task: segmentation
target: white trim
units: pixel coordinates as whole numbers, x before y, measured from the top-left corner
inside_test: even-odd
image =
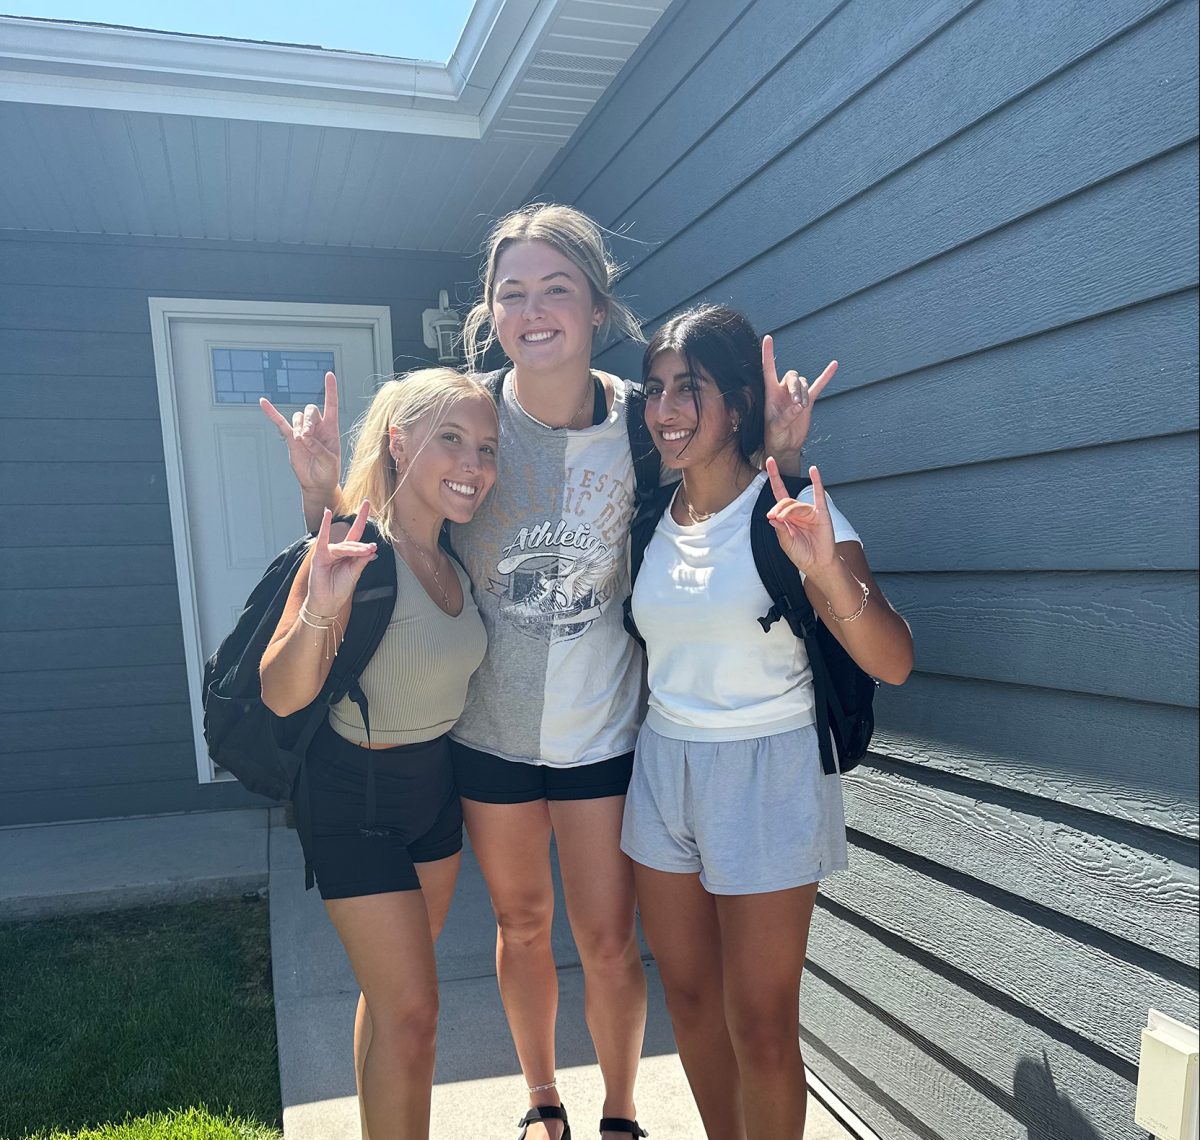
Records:
[[[400,104],[414,102],[409,96],[398,98],[393,106],[382,106],[376,102],[353,102],[257,92],[233,92],[226,89],[187,88],[172,84],[155,84],[142,81],[102,79],[48,73],[0,72],[0,101],[237,120],[268,122],[470,139],[480,138],[479,116],[471,114],[421,109]]]
[[[374,371],[380,375],[392,373],[391,309],[382,306],[240,301],[149,297],[149,307],[174,552],[198,778],[200,783],[214,782],[214,771],[203,740],[201,685],[203,669],[197,600],[194,585],[192,550],[173,371],[172,322],[195,320],[370,328],[375,353]]]
[[[454,52],[446,63],[291,45],[7,16],[0,16],[0,100],[128,111],[153,112],[470,138],[480,138],[480,109],[502,75],[521,74],[537,47],[526,34],[531,24],[546,28],[567,0],[476,0]]]

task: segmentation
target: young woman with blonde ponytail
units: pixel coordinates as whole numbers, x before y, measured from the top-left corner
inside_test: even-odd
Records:
[[[625,419],[630,407],[630,384],[589,366],[594,345],[611,331],[641,341],[637,319],[614,294],[617,271],[599,226],[584,214],[562,205],[530,205],[500,220],[487,240],[481,299],[466,318],[465,337],[469,363],[478,368],[487,349],[497,341],[509,360],[500,377],[498,411],[503,470],[492,497],[467,524],[453,526],[452,541],[470,574],[489,639],[489,653],[471,682],[463,715],[451,734],[454,769],[468,832],[487,883],[497,921],[497,968],[500,990],[530,1099],[519,1137],[529,1140],[566,1140],[571,1136],[555,1075],[556,974],[550,936],[553,907],[550,844],[555,839],[568,913],[586,983],[586,1017],[605,1085],[599,1132],[608,1140],[644,1135],[636,1119],[634,1086],[646,1015],[646,981],[639,957],[632,866],[618,844],[641,712],[641,656],[622,626],[622,603],[628,591],[627,543],[636,487]],[[311,525],[336,492],[337,406],[323,415],[312,406],[290,426],[283,422]],[[772,361],[764,393],[771,452],[796,469],[811,415],[806,383],[792,372],[777,382]]]
[[[321,692],[351,614],[355,584],[381,544],[390,544],[396,556],[396,602],[382,640],[359,678],[370,720],[348,696],[331,707],[328,721],[315,735],[296,797],[304,800],[300,841],[361,988],[355,1047],[363,1130],[373,1140],[419,1140],[428,1134],[438,1001],[433,944],[446,916],[461,857],[462,819],[445,733],[462,711],[469,677],[483,658],[487,638],[465,573],[438,544],[444,521],[469,522],[484,501],[496,478],[497,426],[494,402],[477,384],[449,369],[429,369],[383,384],[362,421],[341,501],[341,513],[357,512],[350,525],[323,511],[310,554],[297,575],[281,620],[260,664],[263,700],[280,717],[304,708]],[[372,784],[374,815],[365,807]],[[292,431],[271,407],[277,423]]]

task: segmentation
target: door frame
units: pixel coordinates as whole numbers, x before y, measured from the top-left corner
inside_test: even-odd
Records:
[[[173,365],[174,323],[216,320],[229,323],[295,325],[334,328],[364,328],[371,331],[376,373],[382,377],[392,375],[393,361],[390,307],[383,306],[188,298],[149,297],[149,308],[175,564],[198,780],[202,785],[219,780],[204,743],[201,683],[203,674],[198,603],[195,590],[191,538]]]

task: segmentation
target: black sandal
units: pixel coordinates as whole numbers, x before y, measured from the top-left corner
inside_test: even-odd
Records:
[[[637,1121],[625,1118],[603,1117],[600,1122],[600,1132],[610,1131],[627,1133],[635,1137],[648,1137],[648,1132],[640,1127]]]
[[[533,1123],[559,1120],[563,1122],[564,1128],[561,1140],[571,1140],[571,1131],[565,1107],[561,1105],[545,1105],[531,1107],[522,1119],[517,1122],[521,1130],[516,1140],[525,1140],[529,1125]]]

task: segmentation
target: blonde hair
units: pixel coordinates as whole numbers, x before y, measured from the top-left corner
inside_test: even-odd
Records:
[[[491,230],[486,243],[486,255],[482,277],[483,295],[467,314],[462,335],[467,361],[472,369],[477,370],[484,355],[496,341],[492,310],[498,261],[507,248],[515,243],[529,241],[543,242],[565,257],[583,273],[590,286],[593,302],[604,310],[604,319],[597,332],[602,336],[612,331],[638,342],[645,341],[639,322],[629,307],[612,293],[620,271],[608,251],[601,227],[586,215],[570,206],[554,204],[529,204],[505,216]]]
[[[338,514],[354,514],[364,498],[370,501],[370,516],[383,538],[390,542],[395,540],[395,496],[403,479],[390,450],[391,428],[407,429],[431,414],[440,421],[455,404],[465,399],[481,399],[494,403],[487,390],[470,378],[451,368],[427,368],[393,378],[380,386],[367,410],[354,428],[352,457],[339,499]]]

